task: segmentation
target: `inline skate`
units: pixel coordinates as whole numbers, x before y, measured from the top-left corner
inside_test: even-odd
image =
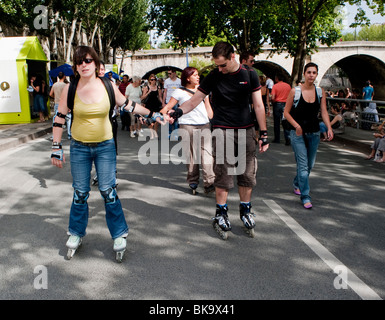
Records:
[[[227,232],[231,230],[231,225],[227,215],[228,209],[227,205],[226,204],[222,206],[218,205],[216,207],[216,214],[214,218],[213,219],[213,227],[215,230],[223,240],[227,240],[228,236]]]
[[[197,193],[196,188],[197,190],[198,184],[194,183],[190,183],[192,184],[189,184],[190,189],[191,188],[193,196],[194,195],[198,194]]]
[[[77,249],[78,249],[82,242],[82,238],[78,236],[74,235],[70,235],[67,241],[66,245],[68,249],[67,254],[67,259],[70,260],[74,255]]]
[[[122,237],[119,237],[114,240],[113,250],[116,252],[116,258],[117,262],[121,263],[125,252],[127,243],[126,238]]]
[[[251,204],[250,202],[248,203],[241,203],[239,209],[240,207],[240,218],[244,224],[246,232],[250,237],[254,238],[255,235],[254,230],[255,226],[255,222],[253,218],[253,215],[255,218],[255,214],[251,212]]]

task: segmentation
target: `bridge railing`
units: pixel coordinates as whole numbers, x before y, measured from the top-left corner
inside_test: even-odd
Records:
[[[381,119],[385,119],[385,101],[377,100],[350,99],[346,98],[327,97],[328,110],[330,110],[331,104],[336,103],[340,104],[343,102],[349,103],[353,116],[348,120],[345,116],[346,121],[352,120],[352,125],[358,129],[371,130],[372,124],[379,124],[381,121]],[[377,113],[369,112],[364,112],[365,108],[370,104],[368,103],[372,103],[376,104]]]

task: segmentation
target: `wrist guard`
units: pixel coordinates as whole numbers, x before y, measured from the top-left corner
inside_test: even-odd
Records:
[[[158,119],[156,118],[160,118],[161,121],[163,121],[163,119],[164,119],[162,114],[158,112],[156,112],[152,114],[151,118],[154,122],[155,121]]]
[[[129,101],[130,100],[126,99],[125,103],[121,106],[119,108],[122,113],[127,112],[125,109],[126,106],[128,105]],[[131,106],[129,108],[128,112],[133,112],[136,106],[136,102],[132,101],[131,102]]]
[[[267,130],[260,130],[260,136],[258,140],[261,141],[262,141],[262,146],[264,146],[268,144],[268,139]]]
[[[183,114],[183,110],[179,108],[178,108],[174,111],[169,113],[169,116],[173,118],[175,120],[176,120],[182,116]]]
[[[63,151],[60,147],[59,149],[54,149],[51,155],[51,158],[55,158],[61,161],[63,161]]]

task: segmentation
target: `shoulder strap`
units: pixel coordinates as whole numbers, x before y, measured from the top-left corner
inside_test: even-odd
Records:
[[[194,95],[195,93],[195,92],[182,86],[178,88],[181,89]]]
[[[98,77],[101,79],[105,86],[109,97],[110,103],[110,119],[111,117],[116,104],[114,90],[112,86],[111,80],[105,77]]]
[[[74,101],[76,90],[78,84],[79,78],[76,78],[70,82],[68,91],[67,100],[67,106],[71,111],[72,113],[74,105]]]
[[[320,103],[322,96],[322,88],[320,87],[316,87],[316,89],[318,101]]]
[[[296,86],[295,89],[295,93],[293,103],[293,107],[296,108],[299,102],[301,95],[301,88],[300,86]]]

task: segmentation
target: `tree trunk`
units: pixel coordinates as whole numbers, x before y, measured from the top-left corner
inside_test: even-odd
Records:
[[[71,54],[72,42],[74,38],[76,31],[77,18],[75,17],[73,21],[72,20],[71,31],[68,41],[68,45],[66,59],[66,63],[69,63],[71,59]],[[76,8],[75,15],[77,10]]]
[[[98,28],[98,23],[95,23],[95,24],[91,37],[89,46],[93,47],[94,43],[95,35]]]
[[[306,55],[306,51],[307,37],[305,25],[303,24],[302,26],[299,34],[297,47],[298,49],[294,58],[291,77],[291,84],[293,87],[296,86],[297,82],[301,80],[302,78],[302,73],[305,61]]]

